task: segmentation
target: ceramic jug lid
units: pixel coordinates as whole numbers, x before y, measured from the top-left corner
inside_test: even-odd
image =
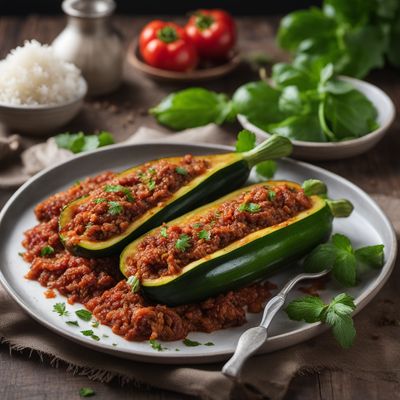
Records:
[[[116,6],[114,0],[64,0],[62,4],[62,8],[65,13],[70,16],[84,18],[96,18],[105,17],[111,15],[115,9]]]

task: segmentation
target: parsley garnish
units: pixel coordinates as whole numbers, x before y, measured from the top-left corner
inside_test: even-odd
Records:
[[[261,206],[259,204],[253,203],[244,203],[240,205],[238,209],[241,213],[242,212],[246,211],[252,213],[256,213],[260,211],[261,210]]]
[[[176,242],[175,245],[175,247],[179,250],[183,252],[187,250],[186,249],[190,247],[190,242],[189,244],[190,238],[188,235],[184,234],[182,234]]]
[[[135,293],[139,291],[140,289],[140,282],[138,278],[136,276],[132,275],[127,280],[127,284],[130,286],[132,293]]]
[[[122,213],[123,211],[123,206],[120,205],[119,202],[111,201],[108,202],[109,206],[108,213],[111,215],[118,215]]]
[[[206,346],[212,346],[216,345],[212,342],[207,342],[203,344]]]
[[[82,132],[74,133],[63,133],[55,136],[55,140],[58,147],[61,148],[67,149],[74,153],[78,153],[93,150],[100,147],[115,143],[111,133],[103,131],[96,135],[86,135]]]
[[[154,339],[150,339],[149,342],[151,346],[154,350],[161,351],[165,350],[167,348],[163,348],[161,344],[157,341]]]
[[[109,335],[105,334],[103,334],[102,337],[107,338],[109,338]]]
[[[197,229],[198,228],[202,227],[203,224],[201,223],[197,223],[193,224],[193,227]]]
[[[150,180],[147,184],[148,187],[151,191],[155,189],[156,183],[154,180]]]
[[[112,346],[116,347],[117,345],[117,343],[112,343]]]
[[[346,348],[350,347],[353,343],[356,333],[351,316],[356,307],[353,297],[343,293],[335,297],[329,304],[325,304],[319,297],[311,296],[307,296],[294,300],[287,306],[286,311],[290,319],[299,321],[302,320],[309,323],[314,323],[320,321],[329,325],[332,327],[333,335],[342,347]]]
[[[346,286],[355,286],[357,279],[357,272],[364,266],[377,269],[382,267],[384,263],[384,258],[383,245],[368,246],[354,250],[350,240],[345,236],[341,234],[336,234],[332,236],[331,243],[324,243],[315,248],[306,258],[304,262],[304,267],[307,272],[316,272],[326,268],[332,268],[332,274],[338,282]]]
[[[273,202],[276,196],[276,192],[272,191],[274,190],[269,190],[268,193],[269,200],[272,202],[272,200]]]
[[[79,309],[81,310],[77,310],[75,313],[79,318],[85,321],[90,321],[92,317],[92,313],[90,311],[83,309]]]
[[[66,325],[67,324],[71,326],[74,326],[79,327],[79,325],[78,321],[66,321]]]
[[[97,198],[92,201],[97,204],[105,202],[107,202],[107,199],[103,198]]]
[[[185,346],[190,347],[195,347],[201,345],[201,343],[196,341],[193,341],[187,338],[186,338],[182,341]]]
[[[161,236],[166,238],[168,237],[167,228],[168,227],[161,227],[161,228],[160,232]]]
[[[53,247],[49,245],[48,245],[44,247],[43,247],[40,252],[40,254],[42,257],[50,255],[54,253],[55,251]]]
[[[26,253],[22,252],[18,252],[18,254],[20,257],[24,257],[24,254]]]
[[[93,330],[84,330],[80,332],[85,336],[89,337],[94,340],[97,341],[101,340],[100,339],[97,335],[94,334]]]
[[[90,397],[95,395],[95,394],[94,390],[88,387],[84,387],[79,390],[79,395],[82,397]]]
[[[151,176],[152,175],[156,174],[156,169],[152,167],[151,166],[148,170],[148,172]]]
[[[176,167],[175,170],[178,174],[185,176],[188,175],[188,171],[185,168],[181,167]]]
[[[237,137],[236,146],[236,152],[243,152],[251,150],[255,147],[256,141],[256,136],[255,134],[251,132],[246,130],[241,130],[243,131],[240,131]]]
[[[53,305],[53,312],[55,312],[59,314],[59,316],[68,316],[69,314],[70,313],[66,310],[66,306],[65,303],[57,303]]]
[[[96,320],[92,322],[91,325],[92,327],[97,328],[99,325],[100,324],[99,321]]]
[[[209,231],[202,229],[204,230],[201,230],[198,234],[198,238],[201,239],[210,240],[211,235]]]
[[[104,187],[104,191],[107,192],[120,192],[124,194],[129,202],[133,202],[135,200],[133,196],[132,195],[131,191],[127,188],[121,185],[111,185],[109,184]]]

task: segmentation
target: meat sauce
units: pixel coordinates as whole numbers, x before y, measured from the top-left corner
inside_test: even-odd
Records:
[[[67,247],[76,244],[81,240],[102,241],[112,238],[122,233],[137,219],[150,209],[169,199],[176,191],[207,170],[208,162],[202,159],[196,159],[187,154],[180,162],[175,163],[165,160],[161,160],[147,164],[131,173],[115,177],[90,191],[90,195],[81,203],[74,208],[72,218],[63,228],[61,232],[66,241]]]
[[[133,256],[126,258],[126,271],[128,276],[134,275],[140,279],[172,275],[179,273],[181,269],[190,263],[213,253],[246,236],[255,231],[284,222],[298,213],[311,207],[311,201],[302,190],[297,190],[286,185],[281,185],[276,187],[259,185],[231,200],[221,204],[216,208],[201,215],[197,215],[189,221],[179,225],[165,225],[154,234],[148,235],[139,243]]]
[[[38,281],[46,289],[45,296],[51,298],[56,290],[67,298],[69,303],[81,303],[92,312],[94,317],[101,323],[110,326],[112,331],[128,340],[139,341],[148,339],[175,340],[183,339],[191,331],[211,332],[215,330],[241,325],[246,322],[246,311],[257,313],[261,311],[264,303],[271,295],[271,290],[276,287],[268,282],[256,284],[211,298],[197,304],[192,304],[176,307],[170,307],[150,302],[138,293],[133,293],[119,271],[117,257],[89,259],[75,256],[63,248],[58,235],[58,217],[62,208],[71,201],[85,194],[95,191],[114,179],[115,174],[108,172],[95,177],[86,179],[63,192],[57,193],[37,206],[35,212],[40,223],[26,232],[22,243],[26,251],[22,256],[31,266],[25,278]]]

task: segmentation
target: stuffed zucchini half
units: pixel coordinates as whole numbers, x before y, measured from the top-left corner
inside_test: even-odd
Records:
[[[159,159],[124,171],[111,181],[91,193],[68,204],[61,213],[59,220],[59,231],[60,237],[65,246],[76,255],[90,257],[100,257],[118,253],[130,242],[151,229],[196,207],[219,197],[239,187],[245,183],[253,166],[265,160],[275,159],[289,155],[292,149],[290,140],[279,136],[273,136],[249,152],[198,156],[184,156]]]
[[[304,191],[299,184],[286,181],[270,181],[242,188],[214,202],[192,211],[149,232],[136,240],[123,250],[120,260],[120,269],[128,279],[128,283],[138,280],[143,293],[155,301],[172,306],[196,302],[217,294],[246,285],[263,278],[272,273],[277,269],[303,257],[315,247],[329,238],[334,215],[347,216],[353,208],[347,200],[332,202],[326,199],[324,194],[319,195]],[[315,180],[310,192],[319,193],[322,185],[316,185]]]

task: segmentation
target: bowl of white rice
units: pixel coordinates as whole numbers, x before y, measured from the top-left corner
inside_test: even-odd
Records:
[[[74,118],[82,108],[83,100],[87,92],[87,84],[78,68],[74,65],[62,60],[56,56],[51,46],[41,44],[35,40],[26,41],[24,45],[13,50],[4,60],[0,61],[0,122],[14,132],[38,135],[42,135],[59,132],[57,130]]]

